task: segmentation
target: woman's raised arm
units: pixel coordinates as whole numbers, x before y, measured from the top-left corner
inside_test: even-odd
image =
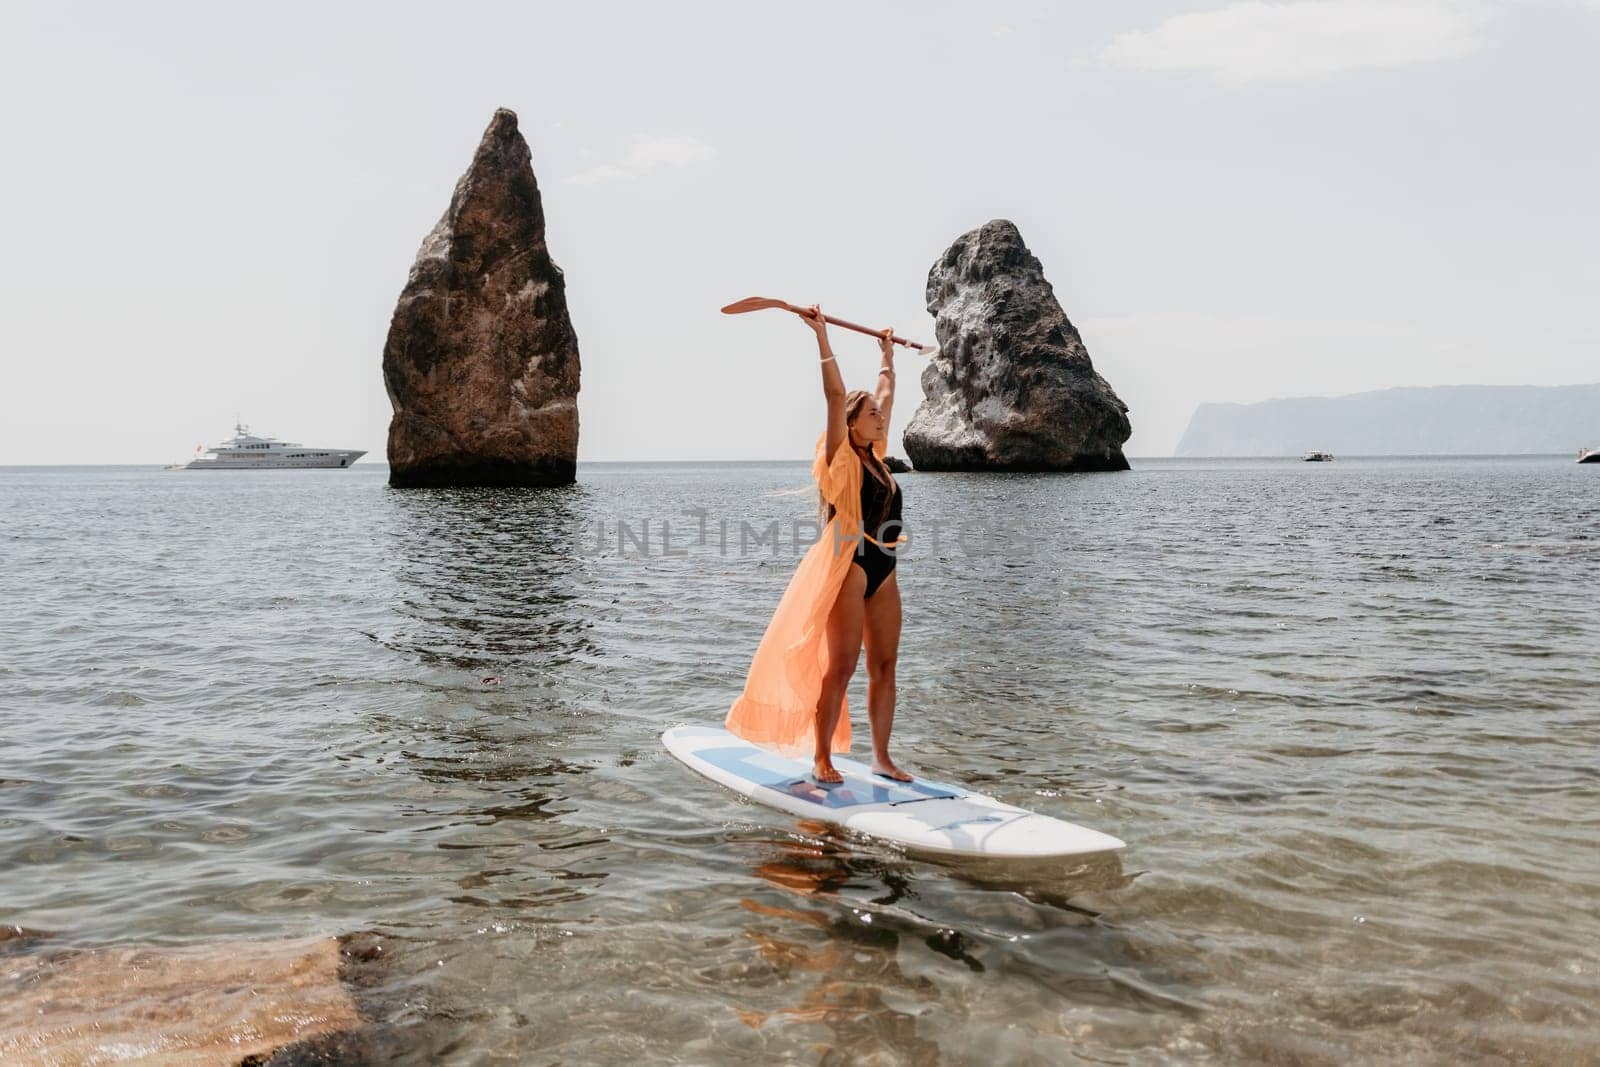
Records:
[[[828,339],[827,326],[818,305],[812,305],[802,317],[815,333],[818,343],[823,389],[827,407],[827,420],[825,460],[831,464],[837,448],[845,440],[848,431],[845,414],[846,389]]]
[[[894,365],[895,346],[893,342],[894,328],[888,328],[880,333],[880,346],[882,358],[875,398],[883,418],[886,431],[891,417],[895,388]]]

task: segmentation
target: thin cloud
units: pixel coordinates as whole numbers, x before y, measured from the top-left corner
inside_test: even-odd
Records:
[[[1233,3],[1213,11],[1172,16],[1150,30],[1121,33],[1104,49],[1103,57],[1121,65],[1144,70],[1201,72],[1226,82],[1290,81],[1315,79],[1358,68],[1396,67],[1450,60],[1471,54],[1483,45],[1482,31],[1489,20],[1488,9],[1477,4],[1431,0],[1302,0],[1288,4],[1252,1]]]
[[[709,160],[715,156],[715,148],[693,137],[682,135],[642,136],[637,138],[627,156],[614,163],[606,163],[566,179],[568,183],[584,185],[612,180],[636,178],[662,167],[680,168]]]

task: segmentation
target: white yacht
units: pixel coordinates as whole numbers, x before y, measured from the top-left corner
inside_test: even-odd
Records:
[[[196,458],[183,467],[189,470],[246,470],[320,468],[343,468],[352,465],[365,451],[309,447],[252,434],[244,424],[236,422],[234,437],[225,443],[203,450],[210,455]]]

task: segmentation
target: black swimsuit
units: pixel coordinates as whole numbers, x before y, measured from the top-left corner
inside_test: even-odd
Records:
[[[872,525],[890,491],[862,465],[861,511],[863,527],[867,535],[880,541],[892,544],[902,531],[902,494],[897,481],[885,517],[875,530]],[[861,567],[866,574],[867,582],[864,595],[869,598],[895,570],[897,559],[896,552],[881,547],[863,537],[857,549],[853,562]]]

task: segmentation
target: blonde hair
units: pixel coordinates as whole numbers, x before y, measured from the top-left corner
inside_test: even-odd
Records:
[[[865,401],[873,395],[869,391],[858,389],[849,392],[845,399],[845,416],[847,428],[844,444],[851,448],[861,460],[866,471],[886,487],[892,486],[890,473],[870,444],[863,448],[856,446],[850,436],[849,427],[857,418]],[[867,516],[862,516],[863,529],[875,536],[876,532],[887,517],[892,494],[886,496],[879,513],[869,523]],[[819,502],[819,526],[825,527],[832,518],[833,506],[825,499],[819,486],[818,494]]]

